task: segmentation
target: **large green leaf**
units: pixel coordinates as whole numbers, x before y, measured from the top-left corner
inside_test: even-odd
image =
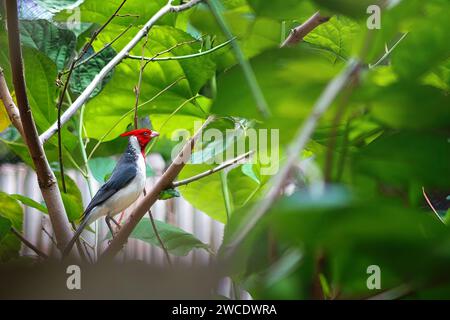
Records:
[[[78,65],[73,71],[72,76],[70,80],[70,89],[73,93],[77,94],[81,94],[88,85],[93,81],[95,77],[103,68],[116,54],[115,50],[109,47],[97,54],[92,50],[88,50],[87,52],[80,61],[77,65]],[[91,98],[97,95],[108,82],[112,78],[112,71],[106,75],[99,84],[90,95]]]
[[[448,36],[447,31],[450,27],[450,21],[441,13],[450,11],[450,4],[447,3],[434,12],[430,14],[422,21],[414,26],[414,28],[406,38],[392,54],[392,63],[395,71],[404,79],[408,81],[415,81],[440,63],[450,58],[450,44],[448,40]]]
[[[269,1],[265,0],[248,0],[249,4],[258,15],[270,17],[277,19],[284,20],[290,20],[288,19],[298,20],[306,18],[312,15],[317,10],[310,1],[302,0]]]
[[[13,194],[9,196],[19,201],[24,205],[28,206],[29,207],[34,208],[44,213],[48,213],[48,210],[44,204],[39,203],[32,199],[28,197],[18,194]]]
[[[378,88],[372,85],[372,94],[365,99],[371,99],[371,114],[377,119],[391,127],[396,128],[406,128],[410,129],[429,128],[447,128],[450,124],[450,97],[440,90],[429,86],[423,86],[397,83],[386,87]]]
[[[204,249],[208,251],[210,250],[209,246],[198,239],[193,235],[177,227],[159,220],[155,220],[156,227],[163,243],[168,252],[176,256],[184,256],[194,249]],[[156,246],[161,247],[159,240],[155,234],[151,223],[148,218],[143,218],[138,224],[131,234],[131,238],[135,238]]]
[[[321,25],[308,34],[303,40],[317,47],[331,52],[335,59],[347,59],[352,55],[355,44],[355,39],[358,35],[360,29],[359,25],[350,19],[342,16],[333,16],[329,21]]]
[[[72,32],[66,29],[59,28],[47,20],[23,20],[20,22],[21,32],[21,41],[23,45],[39,50],[41,52],[51,59],[57,66],[58,70],[62,70],[74,52],[76,41],[75,34]]]
[[[204,212],[214,219],[223,223],[227,223],[227,215],[224,202],[220,173],[216,173],[196,181],[180,187],[179,190],[183,197],[196,208]],[[230,171],[227,175],[227,180],[231,196],[232,204],[234,209],[238,209],[252,199],[261,186],[251,178],[242,174],[240,166]],[[215,165],[199,164],[186,164],[179,176],[180,180],[186,179],[195,175],[211,169]]]
[[[81,193],[76,183],[67,175],[65,175],[66,192],[63,191],[63,189],[60,172],[56,172],[56,175],[61,193],[62,198],[67,215],[70,222],[76,222],[81,216],[84,211],[83,207],[83,203]]]
[[[28,48],[24,48],[25,76],[27,84],[27,92],[28,98],[33,114],[35,120],[38,127],[43,130],[47,129],[56,119],[57,115],[56,105],[57,93],[57,88],[55,84],[57,72],[55,63],[49,58],[35,49]]]
[[[355,171],[372,177],[375,181],[382,182],[396,186],[406,186],[411,185],[416,188],[418,193],[421,186],[440,187],[445,189],[450,186],[448,177],[450,174],[450,148],[447,135],[423,132],[414,132],[405,131],[395,133],[382,135],[360,151],[355,157],[353,162]]]
[[[17,201],[4,192],[0,192],[0,219],[0,261],[4,261],[17,256],[18,252],[20,248],[20,242],[16,236],[9,232],[9,227],[6,231],[7,226],[13,227],[21,233],[22,228],[23,218],[23,211],[21,207]]]
[[[317,4],[323,8],[332,12],[344,14],[351,17],[355,17],[359,18],[368,17],[367,12],[367,8],[372,5],[378,5],[379,7],[383,7],[382,5],[384,1],[382,0],[362,0],[358,1],[346,0],[337,0],[333,1],[323,0],[312,0]]]
[[[222,13],[232,33],[237,39],[240,46],[245,55],[250,58],[266,50],[278,47],[281,42],[281,25],[276,21],[263,17],[254,17],[251,9],[246,6],[239,6],[237,7],[231,7]],[[212,35],[215,39],[215,44],[228,40],[223,33],[209,9],[200,6],[196,8],[195,12],[190,16],[190,23],[198,30],[204,34]],[[220,51],[214,55],[214,60],[217,64],[219,70],[225,70],[237,63],[234,53],[231,51]]]
[[[133,24],[138,25],[142,25],[156,13],[161,8],[168,2],[165,0],[156,0],[152,1],[142,0],[136,0],[134,1],[128,1],[124,4],[119,13],[122,16],[114,18],[114,23],[124,25],[128,25]],[[113,14],[124,0],[112,0],[105,2],[101,2],[94,0],[86,0],[79,6],[81,22],[92,22],[102,24],[106,22]],[[63,11],[56,15],[55,20],[64,21],[75,13],[71,10],[68,11]],[[159,21],[160,24],[174,24],[177,15],[168,15]]]
[[[93,176],[98,182],[103,183],[107,180],[106,177],[111,174],[116,164],[116,160],[115,162],[112,158],[104,158],[100,157],[98,158],[94,158],[89,160],[88,164]]]

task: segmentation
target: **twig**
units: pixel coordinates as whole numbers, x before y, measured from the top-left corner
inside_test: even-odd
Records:
[[[119,34],[110,42],[106,44],[98,51],[94,53],[85,59],[84,59],[76,64],[75,63],[74,69],[75,69],[82,65],[86,63],[100,54],[105,50],[110,47],[130,29],[133,25],[131,24]],[[69,70],[66,70],[61,73],[64,74],[65,74],[69,72]],[[80,56],[80,60],[82,57],[83,56]]]
[[[305,22],[299,26],[291,30],[290,34],[288,36],[285,40],[280,46],[283,47],[294,45],[302,41],[304,37],[317,27],[325,22],[329,21],[330,17],[321,16],[319,12],[317,12],[312,16]]]
[[[216,167],[196,175],[186,179],[178,181],[172,183],[171,187],[174,188],[189,184],[200,179],[215,173],[240,162],[240,161],[249,157],[254,153],[254,151],[250,151],[248,152],[228,161],[225,162]]]
[[[401,37],[390,49],[386,51],[384,55],[374,64],[373,65],[369,65],[369,68],[374,68],[381,64],[392,52],[398,45],[408,34],[408,31],[401,36]]]
[[[150,62],[157,61],[163,61],[180,60],[189,59],[198,57],[206,55],[218,50],[226,46],[231,43],[234,39],[234,38],[231,40],[229,40],[208,50],[201,52],[193,54],[179,56],[161,57],[148,57],[132,55],[127,55],[127,58],[138,60],[136,59],[142,60],[142,59]]]
[[[334,152],[336,152],[335,148],[337,139],[337,129],[341,120],[344,115],[346,106],[347,106],[350,97],[352,93],[353,86],[349,86],[348,90],[345,91],[342,98],[337,107],[337,110],[331,126],[330,134],[329,135],[324,168],[324,176],[325,182],[332,182]]]
[[[156,223],[152,214],[151,210],[148,210],[148,214],[150,219],[151,225],[152,223],[152,228],[164,253],[169,266],[173,266],[171,258],[169,253],[161,237],[157,228]]]
[[[178,12],[189,9],[202,1],[203,0],[190,0],[188,3],[177,6],[173,6],[170,1],[151,17],[128,44],[105,66],[103,68],[95,77],[92,81],[78,97],[69,108],[65,111],[61,117],[61,125],[64,125],[76,112],[89,98],[91,94],[108,73],[115,68],[137,44],[151,29],[161,17],[171,12]],[[52,124],[40,137],[42,143],[46,142],[57,132],[57,124]]]
[[[203,130],[214,118],[210,116],[204,123],[198,132],[186,143],[181,151],[150,191],[138,204],[129,217],[126,223],[122,227],[110,244],[103,253],[102,258],[107,259],[113,258],[122,248],[131,234],[133,230],[141,219],[158,199],[161,192],[169,187],[188,161],[191,155],[195,143],[201,135]]]
[[[73,236],[63,203],[55,175],[51,169],[39,137],[27,97],[25,79],[23,71],[22,53],[21,49],[17,7],[17,0],[6,1],[9,48],[9,54],[11,61],[12,77],[17,100],[18,107],[25,135],[25,139],[33,162],[38,179],[38,183],[44,200],[46,204],[59,249],[63,251],[67,244]],[[75,249],[73,252],[77,255],[77,251]]]
[[[56,247],[57,245],[57,244],[53,236],[54,235],[52,235],[48,232],[44,226],[42,226],[41,229],[49,238]]]
[[[347,85],[349,81],[353,78],[360,68],[360,63],[353,60],[350,60],[343,72],[331,81],[325,89],[315,104],[311,113],[302,126],[297,132],[287,151],[287,159],[277,175],[272,178],[270,182],[271,187],[261,201],[254,206],[250,211],[247,219],[244,219],[231,238],[232,240],[225,248],[225,257],[234,254],[236,248],[247,235],[270,208],[274,202],[279,196],[285,182],[292,168],[295,164],[301,151],[309,140],[319,120],[323,114],[329,107],[338,95]]]
[[[15,228],[11,227],[11,231],[16,237],[20,239],[22,243],[23,243],[29,248],[35,252],[36,254],[42,258],[47,259],[49,258],[48,255],[40,250],[23,236],[23,235],[18,232]]]
[[[14,102],[12,98],[9,90],[4,76],[3,70],[0,66],[0,99],[2,100],[9,118],[11,122],[18,131],[23,138],[25,137],[20,116],[19,111]]]
[[[428,204],[434,213],[437,218],[443,223],[445,224],[444,220],[442,219],[437,211],[434,207],[426,192],[424,187],[422,185],[422,192],[425,199]]]
[[[245,56],[236,39],[231,32],[231,31],[221,12],[221,7],[220,3],[216,0],[207,0],[207,2],[211,10],[211,11],[220,27],[221,27],[222,31],[230,41],[236,57],[238,61],[242,68],[243,72],[251,91],[257,106],[258,110],[263,118],[268,118],[271,114],[270,110],[266,101],[263,93],[259,85],[253,70],[248,60]]]

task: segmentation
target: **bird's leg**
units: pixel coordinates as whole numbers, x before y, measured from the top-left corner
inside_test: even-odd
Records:
[[[112,218],[108,215],[105,216],[105,221],[111,233],[113,238],[114,238],[115,234],[110,222]]]

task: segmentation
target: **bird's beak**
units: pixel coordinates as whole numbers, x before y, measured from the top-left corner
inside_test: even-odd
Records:
[[[158,132],[154,131],[153,130],[150,136],[151,138],[158,137],[160,134]]]

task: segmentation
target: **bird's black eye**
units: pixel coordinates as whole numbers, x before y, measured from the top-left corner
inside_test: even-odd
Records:
[[[146,137],[149,133],[148,132],[144,132],[144,134]]]

